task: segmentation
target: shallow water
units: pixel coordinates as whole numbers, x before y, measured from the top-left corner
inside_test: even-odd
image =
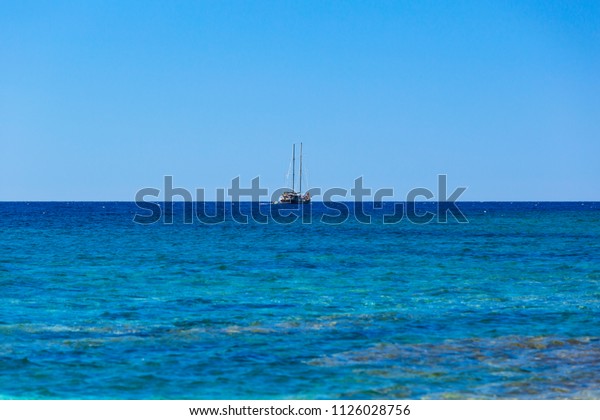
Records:
[[[0,395],[6,398],[335,398],[600,398],[600,203],[460,203],[469,223],[415,225],[405,219],[396,224],[383,224],[377,216],[370,225],[352,219],[336,226],[315,221],[311,224],[237,224],[229,218],[222,224],[184,224],[176,207],[174,224],[133,224],[134,203],[0,203]],[[320,203],[312,203],[314,218],[326,211]],[[375,217],[381,210],[369,210]]]

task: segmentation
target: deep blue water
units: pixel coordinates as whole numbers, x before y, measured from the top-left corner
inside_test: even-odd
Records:
[[[370,210],[372,224],[360,223],[353,218],[335,226],[318,221],[326,210],[320,202],[311,204],[313,223],[235,223],[228,205],[226,221],[220,224],[182,223],[182,206],[175,207],[173,224],[138,225],[131,220],[138,209],[134,203],[0,203],[0,398],[234,399],[289,398],[600,398],[600,203],[460,203],[469,222],[414,224],[405,219],[395,224],[381,223],[382,210]],[[435,209],[433,204],[420,204],[420,211]]]

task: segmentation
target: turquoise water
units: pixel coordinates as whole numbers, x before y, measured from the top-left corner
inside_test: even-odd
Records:
[[[460,205],[470,222],[416,225],[406,220],[389,226],[377,218],[369,225],[351,219],[342,224],[239,224],[229,220],[221,224],[183,224],[176,210],[174,224],[133,224],[134,203],[0,203],[0,396],[4,398],[232,399],[293,398],[600,398],[600,203],[464,203]],[[312,203],[314,216],[325,211],[320,203]]]

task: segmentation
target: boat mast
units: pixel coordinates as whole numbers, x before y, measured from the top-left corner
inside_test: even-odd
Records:
[[[301,197],[302,190],[301,186],[302,182],[302,141],[300,144],[300,164],[299,183],[299,193]]]
[[[292,169],[292,191],[294,191],[295,187],[295,144],[293,144],[293,150]]]

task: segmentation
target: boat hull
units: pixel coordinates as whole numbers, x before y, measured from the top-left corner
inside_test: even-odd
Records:
[[[308,204],[312,201],[309,200],[300,199],[296,200],[280,200],[275,204]]]
[[[278,203],[289,204],[306,204],[310,202],[311,198],[309,192],[302,196],[300,193],[293,191],[287,191],[282,194],[279,199]]]

